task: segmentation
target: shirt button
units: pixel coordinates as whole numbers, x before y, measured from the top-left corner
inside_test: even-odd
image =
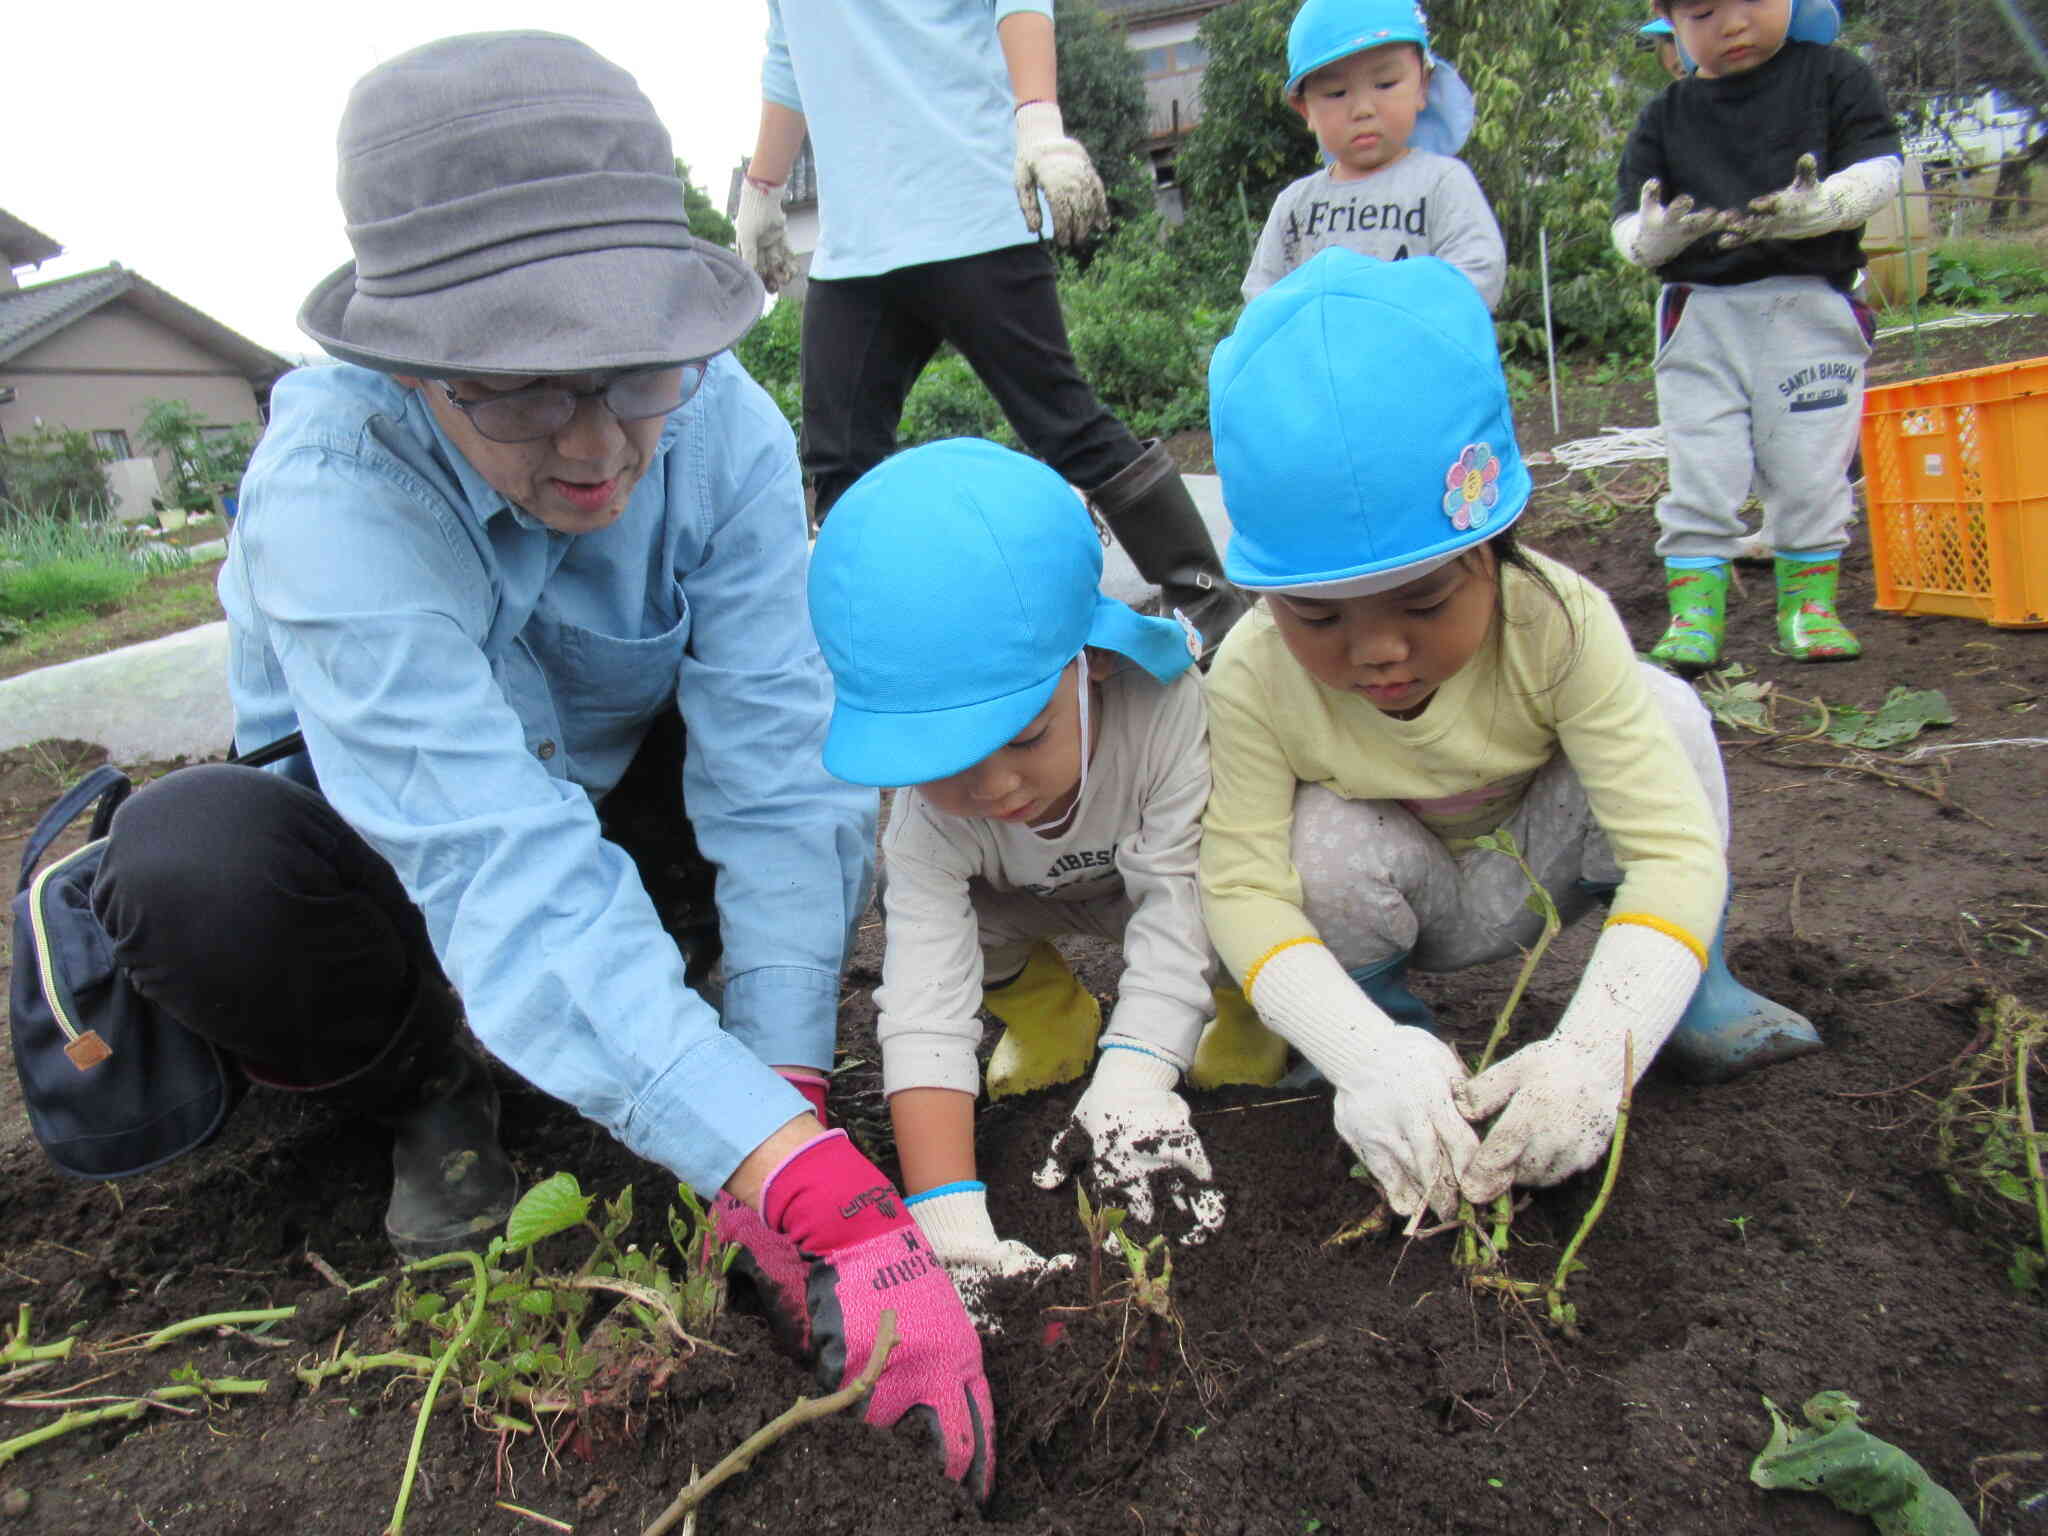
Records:
[[[556,745],[553,740],[549,739],[540,742],[535,750],[538,757],[544,761],[552,759],[556,751]]]

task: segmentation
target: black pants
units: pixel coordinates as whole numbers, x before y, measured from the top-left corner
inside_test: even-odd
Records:
[[[138,990],[164,1011],[239,1059],[264,1081],[313,1086],[336,1082],[367,1065],[390,1040],[422,986],[446,985],[422,920],[391,867],[317,792],[263,770],[213,763],[174,772],[136,792],[117,813],[94,892],[95,910]],[[601,830],[633,856],[664,923],[687,951],[692,979],[700,979],[717,954],[713,871],[697,850],[681,803],[683,728],[674,711],[656,719],[627,773],[600,806]]]
[[[905,399],[941,343],[952,343],[982,380],[1025,446],[1072,483],[1092,490],[1139,457],[1138,441],[1100,402],[1078,369],[1068,343],[1051,258],[1038,244],[1024,244],[969,257],[911,266],[871,277],[812,280],[807,287],[800,354],[804,467],[812,482],[819,519],[859,476],[893,452]]]

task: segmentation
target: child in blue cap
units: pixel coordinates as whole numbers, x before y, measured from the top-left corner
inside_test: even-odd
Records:
[[[1399,1213],[1492,1199],[1513,1184],[1551,1184],[1596,1162],[1611,1136],[1630,1041],[1637,1074],[1662,1050],[1696,1078],[1724,1078],[1820,1045],[1807,1020],[1740,987],[1722,959],[1728,801],[1709,715],[1684,682],[1638,660],[1608,597],[1573,571],[1517,544],[1512,528],[1529,495],[1489,316],[1469,283],[1435,258],[1388,264],[1333,249],[1250,305],[1211,361],[1211,410],[1217,465],[1234,531],[1225,561],[1232,580],[1266,599],[1221,646],[1208,681],[1213,788],[1205,819],[1200,874],[1212,940],[1261,1018],[1335,1085],[1334,1123]],[[1540,929],[1519,867],[1473,840],[1507,830],[1568,924],[1605,896],[1612,904],[1577,991],[1554,1031],[1470,1079],[1405,981],[1406,967],[1446,972],[1517,953]],[[1401,358],[1404,388],[1384,388],[1388,357]],[[1481,1143],[1469,1125],[1501,1114]]]
[[[989,442],[961,439],[920,446],[883,462],[850,487],[820,534],[808,577],[811,619],[837,688],[823,756],[827,770],[855,784],[896,787],[882,846],[886,949],[877,1002],[883,1074],[909,1206],[972,1309],[988,1278],[1039,1273],[1049,1261],[995,1234],[975,1166],[972,1130],[983,1006],[1007,1025],[987,1072],[992,1097],[1079,1078],[1101,1043],[1092,1078],[1036,1181],[1050,1188],[1090,1152],[1101,1189],[1140,1222],[1153,1218],[1152,1178],[1164,1175],[1197,1238],[1221,1224],[1223,1203],[1177,1087],[1210,1012],[1213,954],[1203,927],[1196,876],[1199,817],[1210,788],[1202,695],[1194,663],[1200,640],[1185,622],[1145,617],[1099,592],[1102,546],[1077,496],[1049,466]],[[1110,1025],[1047,940],[1058,933],[1121,939],[1126,964]]]
[[[1638,28],[1638,36],[1655,50],[1659,65],[1671,79],[1680,79],[1688,72],[1680,61],[1674,31],[1668,19],[1657,15]]]
[[[1861,647],[1836,610],[1839,560],[1855,510],[1847,473],[1856,450],[1872,320],[1852,291],[1865,260],[1860,242],[1866,219],[1896,199],[1902,168],[1900,139],[1882,87],[1852,50],[1828,46],[1840,28],[1831,0],[1658,0],[1688,71],[1644,107],[1624,149],[1618,171],[1612,236],[1621,255],[1661,280],[1655,379],[1672,483],[1656,509],[1671,621],[1649,654],[1672,668],[1697,671],[1721,661],[1731,564],[1749,541],[1739,512],[1754,487],[1764,506],[1763,530],[1775,550],[1778,648],[1796,660],[1853,660]]]
[[[1325,248],[1338,246],[1390,261],[1434,253],[1466,273],[1491,309],[1501,297],[1506,265],[1504,239],[1471,169],[1455,157],[1473,128],[1473,96],[1451,65],[1431,55],[1426,15],[1414,0],[1306,0],[1289,28],[1287,96],[1322,145],[1326,166],[1281,191],[1269,215],[1241,290],[1248,301]]]

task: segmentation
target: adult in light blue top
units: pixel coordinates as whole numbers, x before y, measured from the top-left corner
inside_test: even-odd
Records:
[[[762,98],[803,117],[810,126],[820,188],[820,234],[810,271],[813,278],[862,277],[1038,241],[1038,224],[1027,222],[1012,182],[1017,140],[1012,120],[1016,104],[999,31],[1011,16],[1053,17],[1052,0],[768,0],[769,26],[762,75]],[[785,14],[793,19],[799,46],[794,52]]]
[[[790,170],[808,133],[817,169],[820,235],[805,291],[801,356],[804,464],[819,521],[860,475],[892,453],[905,399],[939,346],[951,344],[986,386],[1026,448],[1083,491],[1143,575],[1215,645],[1246,605],[1226,580],[1208,532],[1162,443],[1139,440],[1102,404],[1081,374],[1068,342],[1051,259],[1037,238],[1046,225],[1062,246],[1081,242],[1107,222],[1106,196],[1086,149],[1066,132],[1058,103],[1053,5],[1042,0],[770,0],[759,131],[735,217],[740,252],[773,292],[798,278],[783,202]]]
[[[727,350],[758,319],[764,294],[743,262],[690,236],[668,135],[630,76],[573,40],[538,32],[445,38],[382,64],[357,84],[342,122],[340,192],[355,260],[314,288],[299,322],[341,365],[297,371],[278,386],[221,582],[240,749],[301,732],[304,750],[271,773],[231,763],[173,773],[133,796],[112,827],[95,899],[121,965],[170,1022],[209,1039],[258,1083],[335,1094],[393,1130],[393,1186],[385,1233],[407,1258],[483,1245],[517,1194],[490,1075],[464,1024],[497,1060],[712,1197],[718,1234],[743,1246],[789,1336],[810,1344],[830,1388],[867,1364],[886,1286],[900,1336],[865,1410],[879,1424],[922,1409],[952,1473],[986,1497],[994,1458],[992,1410],[973,1324],[884,1173],[825,1120],[842,962],[871,879],[877,795],[835,780],[821,762],[833,691],[807,620],[804,500],[788,425]],[[722,948],[722,1008],[705,995]]]

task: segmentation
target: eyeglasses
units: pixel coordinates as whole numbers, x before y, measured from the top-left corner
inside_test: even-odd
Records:
[[[709,360],[700,358],[677,366],[622,374],[594,388],[580,391],[548,383],[473,400],[458,397],[452,384],[440,384],[450,404],[462,411],[479,433],[488,440],[512,445],[551,437],[570,423],[584,399],[599,398],[618,421],[635,421],[668,415],[694,395],[704,379]]]

